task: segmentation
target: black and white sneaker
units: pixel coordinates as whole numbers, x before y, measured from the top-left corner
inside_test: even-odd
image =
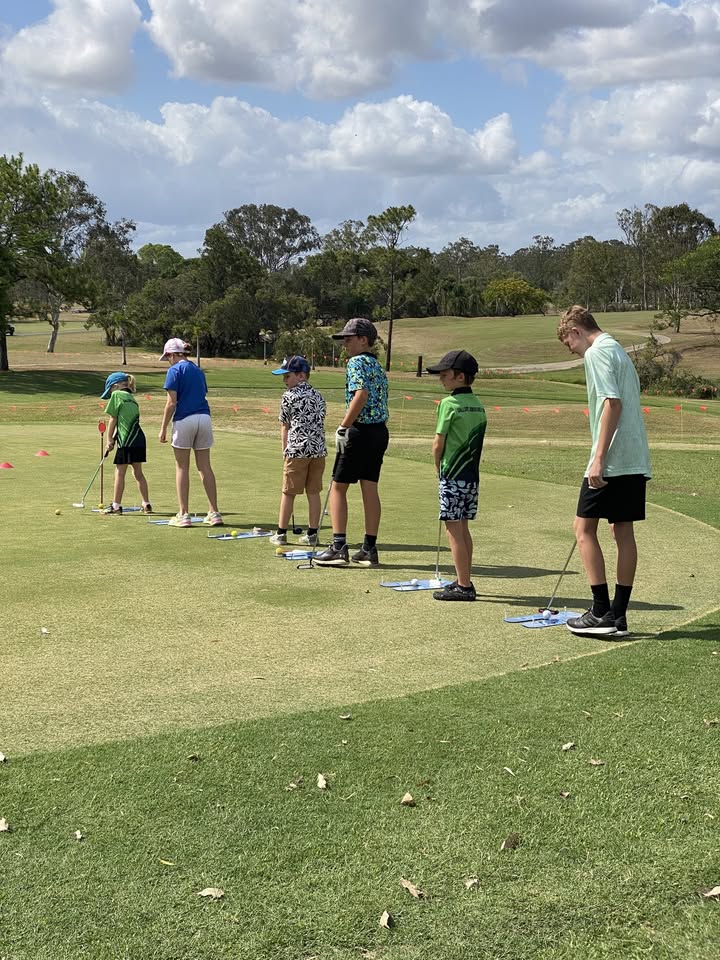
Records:
[[[323,551],[315,555],[313,562],[320,566],[332,566],[336,567],[345,566],[349,566],[349,555],[347,543],[338,548],[333,543]]]
[[[476,591],[472,583],[467,587],[462,586],[455,581],[442,589],[434,592],[433,599],[444,601],[476,601]]]
[[[371,567],[375,567],[379,566],[379,561],[378,552],[376,547],[369,548],[361,547],[357,552],[353,554],[351,558],[352,562],[362,566]]]
[[[615,618],[615,629],[616,627],[615,635],[619,637],[626,637],[629,633],[626,616],[625,615]]]
[[[609,635],[617,633],[616,622],[613,613],[609,611],[601,617],[597,617],[590,608],[582,616],[574,618],[568,620],[566,625],[569,630],[575,634],[593,636]]]

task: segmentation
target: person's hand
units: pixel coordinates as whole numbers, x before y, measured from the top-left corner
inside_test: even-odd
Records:
[[[167,441],[166,430],[162,430],[159,434],[159,442],[162,443],[166,443]]]
[[[107,457],[115,446],[115,442],[114,438],[112,438],[107,440],[105,452],[105,457]]]
[[[604,478],[604,459],[600,457],[595,457],[590,466],[588,474],[588,484],[591,489],[600,489],[607,486],[607,482]]]
[[[349,438],[349,428],[341,426],[339,426],[335,433],[335,446],[337,453],[342,455],[345,451]]]

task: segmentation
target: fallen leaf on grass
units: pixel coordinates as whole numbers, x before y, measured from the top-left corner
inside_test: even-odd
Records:
[[[48,628],[43,627],[41,628],[40,629],[41,635],[49,635],[50,632]]]
[[[416,886],[410,881],[404,878],[400,878],[400,886],[409,892],[412,897],[418,900],[421,900],[425,898],[425,893]]]
[[[509,767],[505,767],[504,766],[503,771],[513,776],[515,776],[515,774]]]
[[[286,791],[292,791],[300,789],[304,784],[304,778],[301,776],[290,782],[285,788]]]
[[[513,850],[518,848],[521,843],[521,836],[517,833],[510,833],[502,842],[500,848],[501,851],[506,850]]]
[[[192,753],[187,756],[187,760],[194,762],[198,762],[202,759],[200,755],[195,753]]]
[[[572,794],[568,791],[560,791],[560,794],[559,794],[562,799],[570,799]]]
[[[410,807],[416,807],[416,802],[411,793],[406,792],[399,803],[403,806]]]
[[[521,669],[525,670],[529,668],[529,662],[524,662],[526,663],[521,664]]]
[[[321,772],[317,776],[317,788],[320,790],[329,790],[329,784],[327,779]]]
[[[704,726],[708,728],[718,726],[720,726],[720,718],[715,718],[711,719],[704,719],[703,722]]]
[[[353,715],[350,713],[345,714],[339,715],[339,719],[345,721],[349,721],[353,719]]]
[[[177,863],[160,858],[159,857],[159,862],[164,865],[171,866],[177,865],[175,864]]]
[[[1,751],[0,753],[0,763],[4,763],[8,762],[7,759],[6,755],[4,755]]]
[[[720,900],[720,885],[719,885],[707,890],[700,891],[702,896],[707,899],[716,899]]]
[[[605,765],[605,761],[601,759],[596,759],[592,758],[588,760],[588,764],[592,766],[597,767]]]
[[[469,877],[464,879],[464,885],[467,890],[475,890],[479,888],[479,878],[475,877]]]
[[[562,751],[565,752],[570,751],[576,749],[576,744],[573,742],[568,742],[564,744],[563,744],[561,748]]]
[[[80,841],[84,840],[85,838],[81,831],[80,830],[76,830],[73,835],[75,840],[79,842]]]
[[[224,898],[224,890],[216,887],[207,887],[197,893],[196,896],[204,897],[213,900],[218,900]]]
[[[555,656],[552,661],[553,663],[557,663],[561,662],[561,658],[559,656]]]
[[[10,832],[10,826],[8,822],[5,818],[0,818],[0,832]]]
[[[592,719],[592,715],[589,711],[585,710],[582,710],[582,712],[585,716],[588,719]]]
[[[391,929],[395,925],[395,921],[392,915],[386,910],[381,916],[379,922],[379,926],[387,929]]]

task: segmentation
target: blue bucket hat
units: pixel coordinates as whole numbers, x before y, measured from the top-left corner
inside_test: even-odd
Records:
[[[281,367],[275,370],[271,371],[273,375],[283,375],[287,373],[304,373],[306,376],[310,374],[310,365],[308,361],[305,357],[299,355],[295,355],[284,360]]]
[[[112,387],[117,384],[128,381],[128,374],[120,372],[113,372],[106,379],[104,392],[101,395],[101,399],[105,400],[109,398],[112,391]]]

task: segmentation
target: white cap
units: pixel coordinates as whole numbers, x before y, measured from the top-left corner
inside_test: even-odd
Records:
[[[180,338],[170,338],[165,344],[163,353],[159,360],[167,360],[171,354],[182,354],[189,355],[192,351],[192,347]]]

